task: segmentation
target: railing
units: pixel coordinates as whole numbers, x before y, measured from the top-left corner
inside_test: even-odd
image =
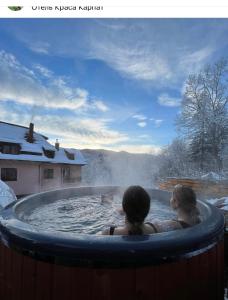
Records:
[[[163,190],[165,190],[172,191],[175,185],[180,184],[193,188],[196,193],[199,194],[203,194],[206,196],[214,197],[218,198],[219,197],[223,197],[228,195],[228,180],[213,181],[211,180],[194,179],[186,178],[168,178],[163,182],[159,183],[159,188]]]

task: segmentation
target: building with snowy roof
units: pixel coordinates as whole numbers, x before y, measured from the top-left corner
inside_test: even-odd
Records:
[[[16,195],[23,195],[45,191],[57,188],[79,185],[81,181],[81,167],[87,163],[79,150],[59,147],[58,141],[56,141],[55,145],[50,144],[47,137],[34,131],[34,124],[30,123],[29,127],[12,124],[0,121],[0,162],[1,180],[7,183],[14,191]]]

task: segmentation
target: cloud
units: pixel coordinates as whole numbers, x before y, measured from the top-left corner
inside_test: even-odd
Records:
[[[14,34],[16,38],[26,44],[29,49],[36,53],[41,54],[83,59],[95,59],[103,62],[116,71],[123,77],[144,83],[144,87],[152,86],[159,89],[165,86],[177,89],[183,82],[190,73],[200,69],[205,63],[209,62],[213,59],[213,55],[218,53],[227,46],[227,41],[226,37],[228,33],[227,20],[216,19],[212,20],[200,19],[191,19],[187,20],[181,19],[114,19],[100,20],[88,19],[86,20],[56,20],[52,22],[48,20],[41,23],[39,21],[33,21],[31,26],[33,30],[28,30],[27,24],[11,24],[5,29]],[[55,29],[60,27],[60,31]]]
[[[145,122],[140,122],[136,124],[138,125],[138,126],[142,128],[143,128],[148,124]]]
[[[128,140],[127,134],[119,132],[110,128],[111,119],[98,117],[98,112],[105,112],[109,110],[108,106],[102,101],[94,99],[90,95],[88,91],[79,87],[70,87],[65,78],[57,76],[50,70],[39,64],[34,64],[32,70],[23,65],[11,54],[4,51],[0,51],[0,95],[1,119],[7,122],[12,122],[18,124],[27,125],[33,120],[38,128],[47,136],[52,135],[56,137],[61,137],[66,146],[77,146],[78,143],[87,147],[97,145],[103,146],[122,142]]]
[[[132,153],[140,153],[159,154],[162,148],[157,145],[143,143],[137,144],[133,144],[134,141],[143,139],[148,141],[152,138],[145,134],[140,136],[131,138],[128,135],[109,128],[109,120],[103,119],[81,118],[64,115],[56,115],[50,114],[48,110],[44,109],[37,111],[33,121],[35,125],[35,131],[49,137],[49,141],[53,144],[58,137],[61,147],[81,149],[89,148],[92,149],[104,149],[118,151],[126,151]],[[9,111],[5,102],[0,102],[1,120],[4,121],[20,125],[27,126],[31,120],[31,115],[29,110],[26,110],[24,106],[20,104],[16,104],[9,103],[10,109]]]
[[[147,121],[146,123],[147,117],[145,115],[139,114],[135,114],[137,115],[133,115],[132,118],[138,120],[136,121],[141,121],[137,123],[138,126],[142,128],[146,127],[147,125]]]
[[[65,115],[54,115],[44,109],[37,111],[33,121],[35,125],[35,131],[36,131],[49,137],[53,143],[57,137],[63,146],[77,148],[97,148],[128,141],[129,139],[128,135],[109,128],[109,120],[94,118],[89,118]],[[5,102],[4,104],[0,102],[1,120],[12,123],[27,126],[31,120],[31,115],[29,110],[26,110],[21,104],[10,105],[10,111]]]
[[[181,99],[179,98],[169,96],[167,93],[165,93],[161,94],[158,98],[158,103],[163,106],[173,107],[177,107],[180,106],[181,102]]]
[[[33,67],[29,68],[20,63],[15,56],[2,50],[0,53],[0,101],[4,101],[13,100],[24,105],[39,106],[47,108],[60,109],[66,109],[75,111],[82,110],[86,111],[93,110],[106,112],[109,108],[100,100],[93,100],[91,99],[88,91],[79,87],[72,87],[67,83],[67,79],[63,77],[57,76],[49,69],[39,64],[34,64]]]
[[[214,47],[210,46],[206,46],[186,54],[186,55],[181,58],[180,59],[180,69],[181,69],[186,73],[194,73],[199,71],[206,62],[208,58],[212,56],[213,52],[215,51]]]
[[[158,128],[160,127],[163,121],[164,120],[158,119],[154,121],[155,123],[155,127]]]
[[[41,75],[47,78],[50,78],[54,75],[52,71],[45,67],[39,64],[35,64],[34,67],[37,71],[38,70]]]
[[[140,121],[143,121],[147,119],[147,117],[143,115],[139,114],[135,114],[137,115],[134,115],[131,117]]]
[[[151,138],[150,135],[146,134],[141,134],[143,135],[139,135],[138,138],[141,139],[150,139]]]
[[[109,110],[110,109],[106,106],[108,105],[106,105],[100,100],[97,100],[93,101],[93,103],[94,107],[103,112],[105,112]]]
[[[90,41],[87,43],[88,51],[88,57],[97,59],[103,61],[112,68],[120,73],[121,76],[131,79],[146,83],[146,86],[151,85],[156,88],[167,87],[177,88],[189,74],[202,68],[205,63],[209,62],[215,52],[219,47],[222,48],[221,41],[221,36],[226,37],[227,29],[225,31],[222,22],[209,23],[206,21],[188,20],[133,20],[117,20],[122,29],[113,29],[109,26],[95,26],[89,30]],[[181,26],[182,30],[178,30]]]
[[[45,54],[45,55],[49,54],[49,50],[50,44],[46,42],[37,42],[33,41],[35,42],[31,43],[29,47],[31,51],[32,51],[39,54]]]
[[[89,57],[97,59],[104,61],[111,67],[119,72],[122,76],[130,78],[135,80],[142,81],[157,81],[159,78],[161,82],[162,81],[170,79],[172,75],[171,71],[167,62],[166,57],[162,56],[155,52],[149,47],[144,48],[145,45],[141,45],[141,42],[136,42],[133,47],[127,43],[122,43],[122,40],[116,38],[112,40],[110,39],[103,40],[103,42],[94,39],[91,46],[92,50]]]
[[[163,122],[164,120],[152,118],[150,118],[150,122],[151,120],[154,124],[156,128],[159,128]]]

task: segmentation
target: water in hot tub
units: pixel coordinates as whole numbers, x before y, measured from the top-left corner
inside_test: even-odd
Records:
[[[98,232],[112,225],[120,225],[124,223],[124,216],[121,212],[121,195],[114,195],[112,201],[102,201],[100,194],[91,196],[76,197],[68,199],[63,199],[47,204],[35,208],[30,214],[23,217],[24,221],[34,226],[39,231],[50,231],[93,234]],[[151,201],[151,208],[146,220],[147,221],[171,219],[175,218],[175,213],[170,208],[167,203],[163,203],[153,199]]]

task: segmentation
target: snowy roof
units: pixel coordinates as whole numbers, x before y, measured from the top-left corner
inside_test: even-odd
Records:
[[[32,143],[27,142],[25,138],[25,134],[28,133],[29,128],[13,124],[6,123],[0,121],[0,142],[4,142],[17,144],[21,147],[20,151],[29,152],[28,154],[22,153],[16,154],[10,154],[0,153],[0,160],[10,160],[31,161],[51,163],[60,163],[76,165],[82,165],[86,164],[86,162],[80,151],[75,149],[67,149],[61,148],[58,150],[46,140],[49,139],[43,135],[39,134],[35,132],[33,134],[35,141]],[[44,154],[44,150],[50,150],[55,152],[54,158],[49,158]],[[68,151],[70,153],[74,154],[74,159],[69,159],[66,154],[64,150]],[[34,155],[36,153],[41,155]],[[33,152],[34,154],[29,154]]]

